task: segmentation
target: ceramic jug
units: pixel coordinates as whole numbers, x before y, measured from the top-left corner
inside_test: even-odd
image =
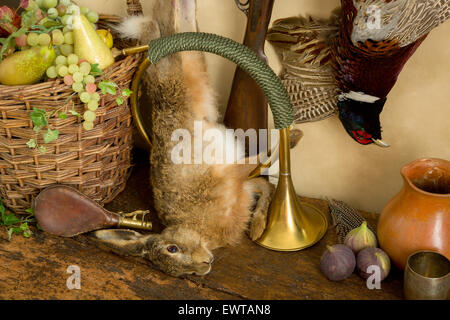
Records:
[[[450,161],[432,158],[415,160],[401,169],[401,174],[404,181],[404,185],[398,194],[388,202],[381,214],[377,228],[378,239],[381,248],[386,251],[395,265],[400,269],[404,270],[408,256],[419,250],[429,250],[438,252],[450,259]]]

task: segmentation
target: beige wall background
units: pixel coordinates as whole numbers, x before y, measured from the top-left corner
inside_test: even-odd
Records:
[[[357,208],[374,212],[380,212],[389,199],[399,191],[402,185],[400,169],[409,162],[422,157],[437,157],[450,160],[450,20],[432,32],[405,67],[390,95],[381,117],[384,133],[383,138],[392,145],[389,149],[384,149],[374,146],[363,147],[354,142],[345,132],[337,117],[314,123],[298,125],[306,136],[292,153],[293,178],[297,193],[306,196],[319,198],[332,197],[346,202]],[[200,31],[219,34],[241,42],[245,33],[246,17],[236,7],[233,0],[198,0],[198,20]],[[308,14],[325,18],[339,4],[340,0],[275,0],[272,20],[299,14]],[[228,98],[235,67],[232,63],[212,55],[207,55],[209,70],[214,87],[217,91],[219,103],[223,112]],[[78,0],[79,5],[86,5],[102,13],[126,14],[126,0]],[[270,66],[278,73],[281,69],[281,65],[269,43],[266,50]],[[146,12],[150,10],[153,0],[141,0]]]

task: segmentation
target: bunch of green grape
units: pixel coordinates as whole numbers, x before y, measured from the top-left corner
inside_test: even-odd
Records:
[[[48,46],[52,44],[57,54],[62,54],[67,56],[74,52],[74,46],[73,48],[74,41],[74,37],[73,32],[67,29],[65,30],[57,29],[49,33],[51,34],[30,32],[26,37],[26,45],[21,49],[27,49],[36,46]]]
[[[86,16],[90,22],[95,24],[99,18],[98,14],[86,7],[80,7],[75,4],[70,0],[29,0],[29,5],[27,10],[41,10],[46,13],[48,18],[53,19],[58,19],[59,16],[64,25],[67,25],[70,19],[70,16],[75,13],[80,13]]]
[[[84,120],[83,125],[84,129],[89,130],[93,129],[96,116],[95,111],[99,108],[100,95],[97,91],[97,88],[95,76],[91,74],[92,70],[92,65],[86,60],[80,60],[78,56],[72,53],[67,56],[63,55],[59,55],[55,60],[55,65],[51,66],[47,71],[47,76],[51,79],[59,77],[64,78],[64,83],[72,88],[78,95],[82,103],[86,104],[88,109],[83,116]]]
[[[27,10],[34,10],[36,17],[40,17],[38,24],[43,25],[49,22],[55,22],[60,24],[60,28],[54,30],[49,34],[37,32],[30,32],[15,39],[17,44],[23,51],[35,46],[47,46],[52,43],[58,55],[61,53],[66,56],[74,52],[74,45],[73,24],[73,15],[80,13],[86,16],[88,20],[92,23],[93,29],[97,28],[96,24],[99,19],[99,15],[95,12],[86,7],[80,7],[74,4],[69,0],[30,0]]]
[[[53,65],[46,72],[48,79],[54,79],[59,77],[64,78],[65,84],[71,86],[78,95],[81,101],[87,105],[87,110],[83,116],[84,121],[83,124],[84,129],[89,130],[93,129],[100,98],[95,81],[95,76],[91,74],[92,65],[87,60],[81,60],[74,52],[74,38],[72,20],[74,14],[83,14],[92,24],[95,30],[99,18],[98,14],[86,7],[80,7],[74,4],[69,0],[30,0],[27,10],[34,10],[36,15],[42,18],[39,24],[44,24],[49,21],[58,22],[60,26],[49,33],[31,32],[16,39],[16,43],[23,49],[27,49],[36,46],[46,46],[53,45],[57,56]]]

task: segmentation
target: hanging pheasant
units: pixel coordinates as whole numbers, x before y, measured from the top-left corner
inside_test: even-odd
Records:
[[[374,143],[385,148],[389,145],[382,141],[379,116],[386,102],[386,98],[397,80],[399,74],[407,61],[421,44],[431,30],[450,18],[450,0],[341,0],[341,9],[334,11],[329,20],[298,17],[292,17],[275,21],[267,36],[281,58],[284,67],[281,78],[289,93],[295,110],[297,123],[321,120],[338,112],[339,118],[348,134],[357,142],[364,145]]]

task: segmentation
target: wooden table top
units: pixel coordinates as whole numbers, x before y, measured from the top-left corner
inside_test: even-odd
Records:
[[[9,243],[6,228],[0,226],[0,299],[189,299],[336,299],[340,300],[361,299],[402,299],[402,272],[394,269],[386,280],[382,282],[381,289],[368,290],[364,280],[355,274],[341,282],[330,282],[319,272],[319,262],[326,245],[337,244],[337,237],[332,226],[329,226],[326,236],[313,247],[297,252],[278,252],[265,249],[246,238],[239,246],[219,249],[214,252],[215,260],[211,273],[203,277],[191,276],[184,278],[174,278],[154,269],[146,260],[138,258],[122,257],[100,249],[85,235],[72,238],[60,238],[37,230],[30,239],[15,235]],[[148,184],[148,167],[145,156],[140,155],[135,158],[136,164],[126,190],[107,206],[108,210],[130,212],[135,210],[148,208],[148,196],[150,192]],[[81,273],[81,290],[69,290],[65,284],[69,275],[66,269],[72,265],[79,266]],[[328,205],[324,200],[306,199],[301,199],[312,204],[329,214]],[[377,218],[376,214],[362,213],[369,223],[375,226]],[[162,228],[152,215],[151,219],[156,223],[156,232]]]

